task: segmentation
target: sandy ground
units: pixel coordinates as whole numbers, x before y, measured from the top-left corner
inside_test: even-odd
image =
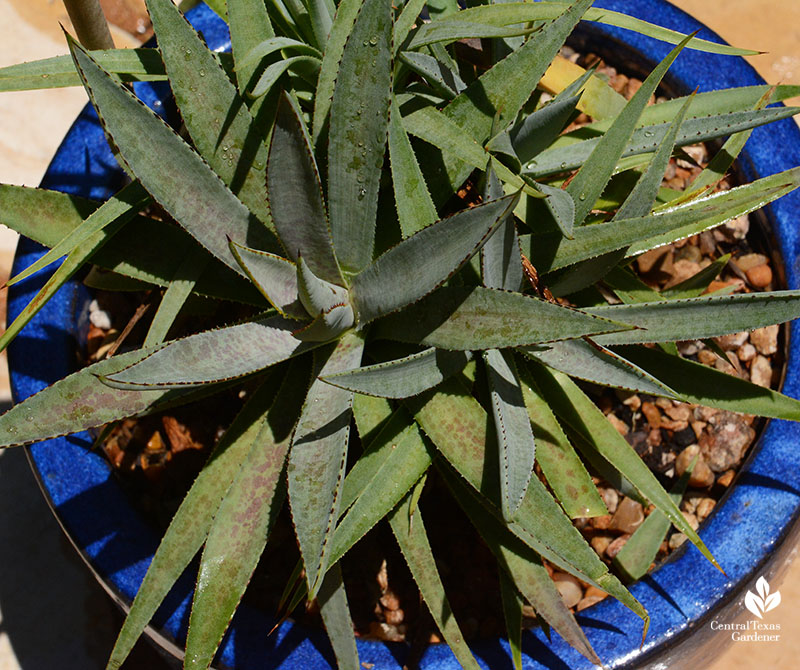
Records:
[[[90,670],[103,667],[120,621],[115,610],[66,542],[41,497],[20,449],[0,454],[0,582],[0,670]],[[768,82],[800,84],[800,3],[796,0],[672,0],[734,44],[769,52],[749,59]],[[53,152],[87,98],[80,89],[62,89],[57,91],[0,94],[0,182],[37,185]],[[0,0],[0,66],[66,52],[58,23],[69,24],[61,0]],[[800,652],[800,562],[795,563],[780,588],[783,604],[767,616],[782,625],[782,638],[777,644],[734,644],[717,661],[710,670],[749,670],[758,666],[784,670],[795,669]],[[132,45],[142,27],[139,22],[142,0],[125,0],[114,34],[117,45]],[[0,229],[0,276],[7,276],[17,238]],[[143,647],[125,667],[158,670],[162,663]],[[0,403],[8,403],[7,373],[0,370]]]

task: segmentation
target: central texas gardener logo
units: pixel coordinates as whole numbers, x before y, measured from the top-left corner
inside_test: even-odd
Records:
[[[751,591],[746,592],[744,604],[746,608],[761,620],[763,618],[763,614],[777,607],[781,601],[780,591],[770,594],[770,586],[763,576],[757,580],[756,587],[757,595]]]

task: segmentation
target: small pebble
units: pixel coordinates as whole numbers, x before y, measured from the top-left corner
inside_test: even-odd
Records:
[[[669,539],[669,548],[672,550],[676,550],[688,539],[687,536],[682,533],[676,532]]]
[[[583,589],[578,581],[574,576],[561,572],[557,572],[552,576],[556,586],[561,595],[565,605],[570,608],[576,606],[583,596]]]
[[[629,432],[629,427],[620,419],[613,413],[608,413],[607,418],[609,421],[620,434],[624,436]]]
[[[624,497],[619,504],[610,524],[609,528],[624,533],[632,534],[641,524],[644,520],[644,514],[642,505],[630,498]]]
[[[665,409],[667,415],[674,420],[679,421],[688,421],[691,417],[692,412],[690,406],[684,403],[673,403],[672,406]]]
[[[685,357],[690,356],[697,354],[700,348],[697,344],[703,344],[696,341],[686,341],[678,344],[678,349],[680,354]]]
[[[659,410],[652,402],[642,402],[641,410],[650,425],[654,430],[660,427],[662,418]]]
[[[608,547],[613,540],[612,536],[603,534],[598,534],[591,537],[590,544],[596,553],[601,556],[605,553]]]
[[[634,394],[624,400],[623,403],[630,408],[633,412],[637,412],[641,408],[642,402],[639,396]]]
[[[704,520],[711,512],[716,504],[715,500],[711,498],[706,497],[701,499],[698,503],[696,508],[695,513],[697,517],[700,521]]]
[[[619,493],[614,488],[608,487],[598,489],[598,491],[605,504],[609,514],[614,514],[617,510],[619,502]]]
[[[720,228],[729,240],[744,240],[749,231],[750,227],[749,219],[747,215],[744,215],[726,223]]]
[[[744,344],[738,349],[737,354],[740,361],[744,362],[748,362],[754,358],[755,358],[757,351],[755,347],[749,342]]]
[[[707,423],[702,421],[692,421],[691,424],[692,429],[694,432],[697,439],[699,439],[707,425]]]
[[[91,311],[89,316],[91,325],[103,330],[110,330],[112,326],[111,316],[105,311],[98,308],[96,311]]]
[[[754,330],[750,335],[750,342],[754,345],[758,352],[764,355],[770,355],[776,353],[778,349],[778,345],[779,325],[772,325]]]
[[[761,266],[769,263],[768,257],[762,254],[752,253],[748,254],[745,254],[731,260],[741,271],[746,273],[749,270],[755,267]]]
[[[671,288],[695,275],[701,269],[698,263],[694,261],[682,259],[674,261],[670,277],[663,288]],[[695,247],[687,247],[693,249]]]
[[[737,349],[743,345],[748,339],[749,335],[749,331],[743,331],[741,332],[729,334],[716,338],[717,342],[724,351],[732,351]]]
[[[718,477],[717,482],[719,485],[727,488],[732,482],[735,476],[735,472],[733,470],[729,470]]]
[[[692,528],[693,530],[697,530],[699,526],[698,519],[694,513],[687,512],[683,512],[683,516]]]
[[[396,609],[394,610],[387,610],[384,612],[384,616],[387,623],[391,625],[397,625],[403,622],[404,618],[404,613],[402,609]]]
[[[727,411],[721,411],[710,419],[708,428],[701,437],[698,443],[704,459],[713,472],[722,472],[736,466],[741,460],[747,447],[755,437],[755,432],[742,415]]]
[[[761,355],[757,355],[752,362],[750,368],[750,378],[753,383],[763,387],[768,388],[771,386],[772,372],[772,366],[769,359]]]
[[[590,597],[585,597],[577,604],[576,609],[578,611],[582,611],[604,599],[598,596],[592,596]]]
[[[391,610],[397,610],[400,608],[400,604],[399,600],[393,592],[389,591],[382,596],[381,595],[380,601],[381,605],[386,609]]]
[[[617,538],[609,544],[606,550],[606,555],[609,559],[613,559],[619,552],[626,543],[630,536],[628,533]]]
[[[760,265],[746,271],[746,275],[749,282],[754,288],[765,288],[771,284],[773,276],[771,269],[768,265]]]
[[[709,366],[713,366],[718,359],[717,355],[708,349],[703,349],[698,352],[698,361],[703,364]]]
[[[691,474],[689,481],[689,486],[696,488],[709,488],[714,482],[714,476],[712,471],[701,455],[698,459]],[[686,447],[678,456],[675,462],[675,468],[676,472],[680,477],[685,472],[700,450],[697,444]]]
[[[592,518],[590,522],[592,527],[598,530],[607,530],[609,527],[611,522],[612,516],[609,514]]]

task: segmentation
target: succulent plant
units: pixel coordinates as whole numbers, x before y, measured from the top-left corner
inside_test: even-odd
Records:
[[[75,68],[64,57],[0,70],[2,90],[83,83],[129,181],[103,204],[38,189],[1,186],[3,222],[52,249],[11,284],[66,257],[0,342],[4,347],[57,289],[88,262],[114,272],[111,276],[165,289],[143,345],[80,369],[0,417],[1,445],[29,443],[163,410],[247,382],[247,402],[216,447],[170,524],[122,629],[107,667],[119,667],[174,582],[202,548],[184,667],[208,667],[266,544],[277,513],[288,499],[305,577],[286,600],[317,599],[340,667],[359,668],[339,559],[374,526],[386,519],[434,620],[463,668],[478,668],[449,606],[423,522],[426,474],[436,471],[497,559],[510,643],[519,668],[523,602],[590,659],[600,662],[548,575],[543,560],[618,598],[647,624],[647,613],[585,541],[570,519],[607,513],[588,473],[592,470],[653,505],[713,562],[714,558],[653,474],[575,380],[771,417],[800,419],[799,401],[679,357],[675,341],[709,338],[790,320],[800,315],[800,293],[703,294],[722,267],[718,262],[668,293],[658,293],[637,279],[628,266],[640,254],[747,214],[799,186],[800,171],[792,170],[725,191],[715,191],[754,127],[795,114],[797,109],[766,106],[797,94],[795,87],[752,87],[697,94],[647,106],[669,67],[684,47],[735,55],[744,51],[681,35],[614,12],[594,10],[591,0],[483,5],[461,10],[454,2],[430,3],[414,0],[395,6],[388,0],[301,2],[232,0],[209,2],[231,25],[232,55],[211,52],[170,0],[147,0],[159,48],[87,51],[68,37]],[[558,58],[560,48],[581,18],[612,23],[677,45],[628,102],[596,75]],[[217,329],[168,337],[177,316],[193,293],[246,306],[247,319]],[[668,161],[683,145],[730,137],[685,194],[660,187]],[[127,82],[168,79],[183,123],[178,133],[136,98]],[[563,132],[580,110],[596,119],[578,132]],[[146,210],[153,202],[169,216],[153,217]]]

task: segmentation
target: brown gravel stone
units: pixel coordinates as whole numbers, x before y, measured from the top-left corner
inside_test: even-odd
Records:
[[[689,426],[688,421],[664,420],[662,418],[661,427],[674,432],[679,432],[686,429]]]
[[[737,354],[740,361],[744,362],[748,362],[754,358],[755,358],[757,352],[755,348],[750,342],[744,344],[738,349]]]
[[[613,413],[608,413],[607,418],[609,421],[620,434],[624,436],[629,432],[629,428],[627,424],[626,424]]]
[[[652,402],[643,402],[642,405],[641,410],[651,427],[655,429],[660,427],[662,418],[661,413],[657,407]]]
[[[644,520],[644,515],[642,505],[630,498],[624,497],[620,502],[609,527],[610,529],[625,533],[632,534],[641,524]]]
[[[756,288],[765,288],[771,284],[773,277],[772,271],[768,265],[762,265],[749,269],[746,273],[747,278],[751,285]]]
[[[687,536],[682,533],[674,533],[669,539],[669,548],[673,550],[677,549],[688,539]]]
[[[735,476],[735,471],[729,470],[718,477],[717,482],[718,484],[724,487],[728,487],[732,482]]]
[[[613,541],[609,545],[606,550],[606,555],[609,559],[613,559],[619,552],[625,544],[630,537],[628,533],[617,538]]]
[[[387,624],[394,625],[398,625],[404,621],[404,613],[402,609],[396,609],[392,610],[385,610],[384,615]]]
[[[670,407],[665,409],[666,414],[670,416],[671,419],[678,421],[688,421],[692,415],[691,407],[687,404],[683,403],[677,403],[679,404],[674,404]]]
[[[678,260],[673,262],[673,265],[670,278],[663,287],[667,289],[672,287],[695,275],[701,269],[699,263],[689,260]]]
[[[619,503],[619,493],[614,488],[608,487],[603,487],[598,489],[598,491],[605,504],[607,509],[610,514],[614,514],[617,510]]]
[[[708,349],[703,349],[698,352],[698,358],[699,362],[705,365],[712,366],[715,364],[718,359],[717,355]]]
[[[698,503],[695,511],[696,517],[701,521],[705,519],[709,515],[713,509],[716,503],[714,499],[706,497],[701,499]]]
[[[697,461],[690,477],[689,486],[696,488],[709,488],[714,482],[714,475],[702,456]],[[675,462],[675,469],[678,476],[682,476],[700,450],[698,445],[688,445],[678,456]]]
[[[742,272],[746,272],[752,268],[764,265],[769,263],[768,257],[762,254],[754,253],[744,254],[738,257],[732,259],[732,261]]]
[[[758,354],[753,360],[750,367],[750,378],[753,383],[766,388],[769,388],[771,384],[772,374],[772,366],[768,358]]]
[[[592,596],[590,597],[585,597],[577,604],[576,609],[577,611],[581,611],[603,600],[603,598],[598,596]]]
[[[634,412],[638,411],[641,408],[642,402],[638,395],[634,394],[622,401],[627,406]]]
[[[737,349],[747,341],[750,333],[744,330],[743,332],[733,333],[716,338],[717,342],[724,351],[732,351]]]
[[[389,591],[383,595],[380,599],[380,603],[385,609],[392,610],[396,610],[400,608],[400,603],[398,598],[393,592]]]
[[[711,470],[715,472],[723,472],[737,465],[741,460],[745,450],[755,437],[755,431],[741,415],[726,411],[722,411],[711,418],[709,428],[700,439],[699,444],[703,456]]]
[[[589,524],[594,528],[598,530],[607,530],[610,526],[612,515],[608,514],[592,518]]]
[[[707,425],[707,423],[702,421],[694,421],[690,424],[698,440],[699,439]]]
[[[779,325],[772,325],[754,330],[750,335],[750,342],[754,345],[758,352],[764,355],[770,355],[776,353],[778,349],[778,343]]]
[[[697,530],[699,526],[698,520],[695,514],[690,512],[683,512],[683,516],[692,528],[692,529]]]
[[[603,590],[591,585],[588,585],[585,591],[585,597],[594,597],[605,598],[608,594]]]
[[[571,575],[561,572],[555,572],[553,578],[556,587],[561,595],[565,605],[568,607],[575,607],[583,597],[583,589],[577,579]]]
[[[602,556],[614,538],[610,535],[602,534],[597,534],[592,537],[590,541],[591,546],[598,555]]]

